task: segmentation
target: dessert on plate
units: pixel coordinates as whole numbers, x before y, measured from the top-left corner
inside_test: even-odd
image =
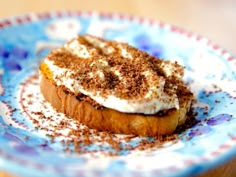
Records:
[[[54,50],[45,57],[40,66],[40,85],[41,91],[45,99],[59,112],[61,112],[74,119],[75,119],[91,128],[101,131],[108,131],[112,133],[125,134],[131,134],[143,136],[154,136],[165,135],[173,133],[177,127],[185,123],[189,111],[194,98],[192,93],[187,87],[182,79],[184,72],[184,67],[175,62],[167,61],[156,58],[125,43],[121,43],[114,41],[110,41],[90,35],[82,35],[73,39],[66,43],[61,47]]]

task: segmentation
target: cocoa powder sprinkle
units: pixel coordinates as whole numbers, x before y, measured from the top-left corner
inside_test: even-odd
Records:
[[[65,46],[53,51],[48,55],[48,59],[53,61],[58,67],[66,68],[73,72],[72,78],[81,85],[86,90],[94,93],[98,92],[105,97],[108,95],[115,94],[118,98],[129,99],[136,99],[143,98],[149,90],[148,84],[148,80],[151,79],[154,85],[158,85],[160,78],[165,78],[166,81],[164,90],[168,95],[173,95],[176,90],[173,86],[176,85],[180,85],[178,93],[182,95],[186,95],[190,94],[184,85],[183,81],[176,76],[176,74],[183,76],[183,68],[176,62],[174,63],[175,69],[175,73],[172,77],[167,77],[165,72],[163,69],[163,64],[170,64],[170,61],[166,61],[154,57],[143,51],[141,51],[125,43],[120,43],[119,45],[114,41],[109,41],[94,37],[104,43],[104,48],[95,45],[84,36],[80,36],[76,39],[80,44],[85,45],[89,53],[89,57],[85,58],[82,58],[74,54],[65,47]],[[121,50],[126,50],[133,58],[128,58],[123,55]],[[113,47],[114,52],[108,54],[102,50],[106,50],[109,47]],[[148,72],[150,76],[147,77],[143,75]],[[94,102],[88,99],[87,102]],[[97,107],[101,107],[98,104]]]

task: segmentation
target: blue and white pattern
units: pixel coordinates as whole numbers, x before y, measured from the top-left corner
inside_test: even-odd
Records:
[[[90,12],[55,12],[40,14],[32,14],[0,20],[0,169],[21,176],[56,176],[135,176],[191,176],[216,166],[236,156],[236,113],[235,109],[236,99],[236,84],[235,80],[236,60],[231,54],[212,43],[207,39],[185,31],[181,29],[161,22],[148,20],[136,17],[124,16],[120,14],[102,14]],[[38,83],[37,72],[40,61],[48,52],[76,35],[88,33],[105,38],[126,42],[138,48],[158,57],[171,60],[176,60],[185,66],[185,79],[198,100],[194,107],[198,113],[197,118],[200,122],[193,127],[179,134],[180,139],[176,141],[167,143],[162,146],[142,151],[134,150],[120,152],[120,155],[114,157],[85,154],[72,153],[65,152],[60,141],[51,142],[46,130],[36,127],[37,123],[48,128],[56,122],[49,123],[35,119],[33,113],[45,109],[47,115],[48,105],[42,107]],[[139,143],[141,138],[134,138],[130,144],[134,146]],[[96,149],[96,146],[84,148]]]

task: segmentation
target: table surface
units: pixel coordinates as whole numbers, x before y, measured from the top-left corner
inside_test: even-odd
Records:
[[[200,0],[196,1],[182,0],[175,1],[171,0],[116,0],[109,1],[91,0],[47,0],[34,1],[29,0],[0,0],[1,4],[0,9],[0,18],[12,16],[32,12],[42,12],[56,10],[75,10],[109,12],[117,12],[127,14],[136,15],[153,19],[157,19],[186,29],[197,33],[208,38],[217,44],[234,54],[236,54],[236,47],[235,43],[236,37],[236,5],[234,0]],[[230,177],[236,175],[236,158],[226,163],[221,166],[197,176],[200,177],[212,177],[210,176],[219,177],[221,176],[226,177]],[[0,177],[12,177],[12,175],[3,171],[0,171]]]

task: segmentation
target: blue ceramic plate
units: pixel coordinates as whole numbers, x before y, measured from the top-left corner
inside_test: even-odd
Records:
[[[88,12],[84,13],[78,12],[52,12],[54,13],[31,14],[0,20],[0,163],[1,169],[20,176],[136,176],[191,176],[217,166],[236,155],[236,113],[235,109],[236,99],[236,84],[235,79],[236,59],[226,51],[213,44],[207,39],[173,26],[156,21],[116,14],[101,14]],[[82,132],[86,127],[77,123],[61,114],[56,113],[43,99],[39,91],[38,72],[38,65],[42,58],[52,49],[60,45],[75,35],[89,33],[109,39],[113,39],[126,42],[155,56],[170,60],[176,60],[185,66],[185,79],[198,100],[193,107],[198,113],[197,118],[200,122],[191,128],[178,134],[179,138],[165,143],[159,143],[151,138],[130,137],[119,135],[108,136],[104,133],[97,135],[90,134],[80,135],[71,133],[72,130]],[[151,146],[145,146],[145,141],[152,142]],[[112,139],[113,144],[106,140],[106,136]]]

